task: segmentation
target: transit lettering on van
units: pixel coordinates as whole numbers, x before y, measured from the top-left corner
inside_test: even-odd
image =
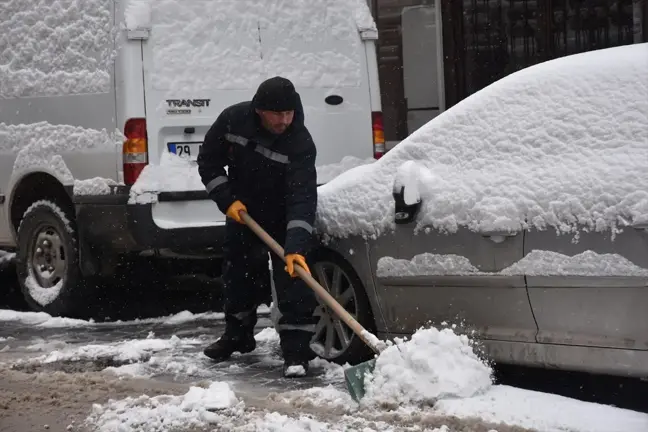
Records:
[[[166,101],[170,108],[189,107],[209,107],[210,99],[167,99]]]

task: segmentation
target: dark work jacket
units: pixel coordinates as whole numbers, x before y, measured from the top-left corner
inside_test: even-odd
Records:
[[[303,107],[300,102],[290,127],[282,135],[274,135],[265,129],[250,102],[244,102],[225,108],[207,133],[197,159],[199,173],[209,195],[224,214],[235,200],[240,200],[247,208],[249,213],[261,226],[282,227],[286,229],[285,253],[306,253],[312,234],[317,204],[317,191],[315,161],[316,149],[312,138],[304,123]]]

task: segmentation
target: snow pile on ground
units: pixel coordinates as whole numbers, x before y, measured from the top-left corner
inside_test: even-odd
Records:
[[[191,427],[198,427],[210,425],[214,426],[232,423],[232,420],[242,415],[244,406],[238,399],[227,383],[219,382],[212,382],[208,388],[193,387],[185,394],[181,396],[169,396],[165,395],[150,397],[144,395],[136,398],[130,397],[120,400],[111,400],[106,405],[94,404],[90,415],[85,422],[103,432],[134,432],[184,430]]]
[[[352,414],[358,410],[358,405],[351,397],[348,392],[342,390],[336,386],[330,385],[324,387],[316,387],[300,390],[290,391],[279,393],[271,393],[268,397],[269,400],[287,404],[297,409],[301,410],[319,407],[324,407],[329,411],[339,414]]]
[[[130,321],[96,322],[92,319],[87,321],[86,320],[58,317],[54,317],[44,312],[21,312],[12,310],[0,309],[0,322],[15,322],[30,325],[38,325],[39,327],[56,328],[73,327],[96,326],[110,326],[121,325],[128,326],[132,325],[149,324],[176,325],[194,321],[215,320],[224,318],[224,314],[220,312],[214,312],[194,313],[185,310],[170,316],[155,318],[137,319]],[[268,309],[265,305],[257,309],[258,314],[268,314]]]
[[[317,180],[318,184],[323,184],[328,182],[343,173],[351,169],[356,167],[373,163],[376,159],[372,158],[363,159],[352,156],[344,156],[340,162],[326,165],[318,166],[317,169]]]
[[[114,34],[112,23],[112,4],[103,0],[88,0],[80,2],[75,0],[59,0],[55,2],[45,2],[38,0],[5,0],[0,9],[0,32],[3,36],[0,52],[0,98],[27,97],[108,92],[111,84],[109,70],[112,59]]]
[[[592,230],[614,229],[619,224],[648,222],[648,172],[643,164],[648,156],[648,77],[645,73],[648,43],[588,52],[545,62],[516,72],[462,101],[415,132],[375,163],[352,169],[319,189],[318,230],[336,237],[351,235],[376,236],[394,228],[392,187],[396,174],[403,163],[415,160],[423,170],[417,174],[422,204],[416,228],[429,227],[454,233],[460,225],[476,231],[516,231],[528,227],[540,229],[551,227],[568,233],[578,224]]]
[[[236,0],[178,2],[174,0],[157,0],[150,3],[151,42],[153,46],[152,84],[155,89],[175,94],[179,91],[187,97],[198,97],[206,92],[222,89],[255,89],[264,79],[277,75],[288,77],[298,87],[354,87],[360,85],[362,77],[360,59],[363,54],[358,30],[375,30],[375,24],[368,6],[363,0],[333,0],[325,2],[315,2],[311,0]],[[144,8],[147,2],[138,1],[128,10],[125,19],[129,28],[149,24]]]
[[[157,202],[157,194],[161,192],[186,191],[204,191],[205,187],[202,182],[199,175],[196,163],[177,155],[167,152],[162,152],[160,159],[159,165],[150,164],[146,166],[130,190],[129,203],[145,204]]]
[[[584,402],[556,395],[515,388],[508,386],[498,385],[491,388],[488,392],[471,398],[440,400],[435,407],[435,412],[443,415],[456,416],[460,418],[478,417],[487,422],[500,422],[545,432],[615,432],[644,431],[648,430],[648,418],[647,414],[600,404]]]
[[[470,260],[465,257],[451,254],[444,255],[425,253],[414,256],[411,260],[397,259],[390,257],[382,257],[378,260],[376,273],[378,277],[394,277],[444,275],[482,275],[487,274],[541,276],[627,276],[648,277],[648,269],[640,267],[618,254],[599,254],[590,250],[573,256],[569,256],[552,251],[532,250],[529,254],[514,264],[496,273],[490,273],[482,272],[471,264]]]
[[[17,153],[13,168],[14,175],[18,175],[34,167],[39,168],[46,167],[65,184],[73,184],[74,179],[63,159],[62,154],[73,154],[81,152],[94,152],[113,155],[122,146],[121,135],[118,131],[109,133],[104,129],[98,130],[68,125],[56,125],[45,122],[40,122],[27,125],[8,125],[0,122],[0,152]]]
[[[291,411],[290,416],[279,412],[248,407],[244,401],[237,397],[228,384],[223,382],[212,382],[208,388],[192,387],[186,394],[178,396],[166,395],[151,397],[146,395],[118,400],[111,400],[105,404],[94,404],[92,412],[85,420],[84,424],[100,432],[168,432],[180,430],[213,430],[249,432],[306,432],[343,432],[352,431],[375,432],[414,431],[451,432],[446,426],[432,429],[421,426],[399,427],[377,420],[368,420],[358,416],[347,416],[319,419],[316,415]]]
[[[180,338],[178,344],[168,348],[157,350],[149,355],[145,352],[136,363],[130,363],[106,368],[105,370],[120,376],[143,377],[149,378],[162,375],[171,376],[175,379],[183,380],[189,377],[211,377],[218,375],[231,377],[246,373],[245,368],[237,365],[214,365],[209,363],[198,350],[200,350],[216,339],[211,336],[202,336],[197,339],[190,339]],[[279,366],[284,364],[280,354],[278,333],[274,329],[269,327],[262,330],[255,335],[257,346],[253,354],[259,363],[270,366]],[[113,351],[113,358],[120,355],[119,345],[106,346],[106,351]],[[343,376],[343,371],[342,374],[327,370],[332,381],[335,377]]]
[[[365,378],[366,396],[358,403],[354,402],[346,391],[337,386],[319,387],[271,394],[268,400],[289,405],[295,411],[302,412],[312,410],[338,416],[343,420],[353,418],[399,425],[400,429],[384,428],[378,430],[429,430],[435,427],[447,432],[469,430],[519,432],[524,428],[546,432],[619,432],[648,430],[648,414],[573,399],[560,396],[492,384],[490,368],[475,355],[467,337],[456,335],[449,327],[442,330],[427,328],[418,330],[408,342],[398,339],[377,357],[375,371]]]
[[[167,339],[154,338],[152,331],[146,339],[133,339],[107,344],[91,344],[78,346],[74,346],[61,350],[55,350],[46,355],[32,359],[30,362],[35,363],[45,363],[60,362],[109,360],[116,363],[131,363],[149,359],[155,353],[162,351],[180,350],[203,344],[203,341],[198,339],[180,338],[174,335]]]
[[[22,312],[5,309],[0,309],[0,323],[4,322],[9,323],[19,323],[29,325],[37,325],[43,327],[57,328],[62,327],[74,327],[91,325],[95,322],[77,319],[58,317],[54,317],[44,312]]]
[[[413,405],[433,405],[439,399],[451,397],[468,397],[482,393],[492,386],[492,368],[475,354],[468,336],[455,334],[452,329],[446,328],[439,330],[435,328],[427,328],[416,331],[409,341],[397,338],[393,344],[380,353],[373,372],[365,376],[366,395],[362,403],[392,407],[404,404]]]

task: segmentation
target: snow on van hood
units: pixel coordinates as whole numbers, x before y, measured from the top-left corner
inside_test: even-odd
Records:
[[[648,221],[648,172],[645,168],[648,153],[648,43],[588,52],[558,59],[524,69],[504,78],[462,101],[415,132],[375,163],[352,169],[319,189],[318,230],[328,235],[341,237],[352,235],[376,236],[393,228],[394,203],[391,188],[402,165],[412,160],[405,173],[418,180],[417,188],[423,203],[416,227],[428,226],[453,233],[461,225],[476,231],[514,231],[530,227],[541,229],[552,226],[561,231],[570,231],[579,224],[593,230],[615,229],[619,225]]]

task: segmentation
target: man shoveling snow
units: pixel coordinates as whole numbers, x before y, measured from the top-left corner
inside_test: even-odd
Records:
[[[261,83],[252,101],[239,103],[224,110],[206,135],[197,160],[201,178],[210,196],[227,216],[223,271],[226,329],[221,338],[205,349],[204,354],[218,362],[226,360],[235,352],[247,353],[255,350],[254,327],[257,321],[256,310],[265,293],[259,293],[259,281],[270,280],[266,248],[241,219],[241,211],[251,214],[277,241],[285,243],[286,272],[274,271],[273,276],[281,315],[278,326],[284,363],[284,376],[303,376],[308,372],[308,361],[315,357],[309,346],[317,319],[313,315],[317,302],[313,293],[297,276],[293,268],[298,265],[308,271],[304,257],[309,247],[317,203],[316,174],[315,166],[316,150],[311,136],[304,123],[304,115],[299,95],[290,81],[279,76]],[[273,269],[283,268],[284,264],[280,257],[272,254]]]

